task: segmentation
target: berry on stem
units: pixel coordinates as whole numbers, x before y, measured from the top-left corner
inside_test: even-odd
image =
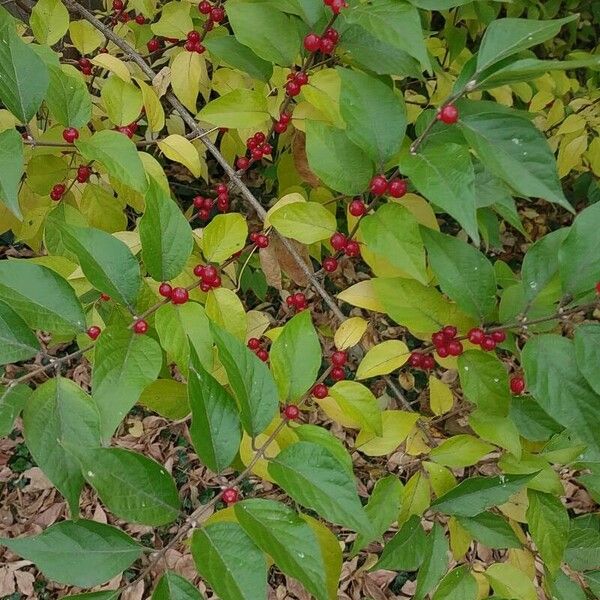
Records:
[[[283,413],[286,419],[290,420],[294,420],[298,419],[300,415],[300,411],[298,407],[295,405],[291,404],[284,407]]]
[[[238,491],[234,488],[226,488],[222,493],[222,501],[229,505],[236,503],[239,499],[239,495]]]
[[[77,174],[77,181],[80,183],[84,183],[88,181],[91,175],[91,170],[90,166],[82,165],[78,167]]]
[[[189,291],[182,287],[177,287],[172,289],[171,296],[170,296],[172,303],[177,305],[181,304],[185,304],[189,299]]]
[[[203,0],[198,5],[198,9],[201,14],[205,14],[206,15],[210,13],[212,9],[210,2]]]
[[[100,296],[100,300],[105,301],[110,301],[110,296],[104,293],[101,293]]]
[[[349,240],[346,245],[344,249],[345,254],[349,257],[355,257],[360,256],[360,247],[358,242],[354,240]]]
[[[363,216],[367,211],[366,206],[363,201],[359,198],[353,199],[348,208],[349,212],[352,216],[359,217]]]
[[[422,364],[422,368],[426,370],[431,370],[431,369],[435,368],[435,362],[434,358],[430,355],[429,354],[423,356]]]
[[[510,378],[510,389],[513,394],[518,395],[522,394],[525,390],[525,386],[526,388],[524,377],[517,375]]]
[[[316,33],[310,33],[305,36],[304,41],[304,48],[309,52],[315,52],[319,50],[321,39]]]
[[[160,40],[157,38],[151,38],[147,43],[147,48],[149,52],[155,52],[159,50],[161,46]]]
[[[148,324],[145,320],[141,319],[137,319],[134,323],[133,327],[133,331],[137,334],[145,334],[148,330]]]
[[[384,175],[380,174],[373,177],[370,183],[370,189],[371,193],[377,196],[384,194],[387,188],[387,181]]]
[[[165,298],[170,298],[173,290],[171,285],[168,283],[164,282],[162,283],[161,283],[158,290],[160,295]]]
[[[59,201],[62,198],[66,191],[66,186],[63,184],[55,184],[52,189],[50,195],[51,199],[55,201]]]
[[[348,241],[345,235],[339,232],[335,232],[330,238],[330,242],[332,246],[336,251],[340,251],[344,249],[348,243]]]
[[[387,190],[390,196],[397,198],[403,197],[406,194],[408,187],[406,180],[398,178],[394,178],[388,183]]]
[[[265,362],[267,361],[269,357],[268,352],[264,349],[260,349],[256,351],[256,355],[261,361]]]
[[[331,378],[335,381],[340,381],[345,379],[346,373],[345,375],[345,370],[341,367],[333,367],[331,370],[330,374]]]
[[[101,331],[100,327],[96,326],[92,326],[87,329],[87,334],[90,339],[95,340],[97,339],[101,332]]]
[[[332,355],[331,359],[331,363],[335,366],[337,367],[341,367],[345,365],[347,361],[347,353],[344,351],[335,351]]]
[[[408,361],[410,366],[415,367],[413,368],[418,368],[422,367],[424,355],[420,352],[416,351],[412,351],[410,355]]]
[[[498,343],[505,341],[506,337],[506,333],[502,330],[498,330],[500,331],[495,331],[491,333],[492,338]]]
[[[245,157],[239,157],[236,161],[236,167],[240,170],[245,170],[249,167],[250,163],[249,159]]]
[[[453,124],[457,122],[459,117],[459,112],[457,108],[452,104],[448,104],[441,108],[438,113],[438,120],[439,120],[446,124]]]
[[[457,335],[457,328],[453,326],[449,325],[446,325],[442,330],[442,332],[445,338],[449,340],[453,340]]]
[[[326,257],[323,261],[322,266],[325,271],[330,273],[336,271],[338,266],[338,261],[333,257]]]
[[[328,389],[326,385],[322,383],[319,383],[314,386],[312,390],[312,394],[315,398],[319,399],[323,399],[328,396]]]
[[[480,345],[485,337],[485,332],[480,328],[473,328],[468,332],[467,337],[470,342],[474,344]]]
[[[75,128],[74,127],[65,128],[62,134],[64,140],[68,143],[72,143],[79,138],[79,131]]]
[[[491,351],[495,349],[496,345],[496,340],[491,336],[485,335],[483,339],[480,344],[481,348],[485,351]]]
[[[257,338],[250,338],[247,343],[248,348],[252,350],[258,350],[260,347],[260,340]]]

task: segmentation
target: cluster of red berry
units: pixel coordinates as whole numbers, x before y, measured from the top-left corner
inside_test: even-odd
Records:
[[[480,346],[483,351],[491,351],[495,349],[497,344],[503,342],[506,338],[506,334],[503,330],[494,331],[488,334],[481,328],[472,328],[467,335],[467,339],[472,343]]]
[[[307,304],[307,300],[305,294],[301,292],[296,292],[298,293],[290,294],[286,299],[286,304],[290,307],[294,308],[296,311],[300,311],[306,309],[308,305]]]
[[[204,293],[221,286],[221,279],[216,268],[211,265],[199,265],[194,266],[194,273],[201,281],[200,288]]]
[[[84,75],[91,75],[92,73],[92,66],[93,66],[91,62],[88,58],[83,57],[78,60],[78,65],[81,71]]]
[[[221,6],[216,6],[205,0],[202,0],[198,5],[198,9],[201,14],[208,15],[208,21],[214,23],[219,23],[223,21],[225,17],[225,9]],[[209,26],[207,29],[213,28]]]
[[[253,136],[247,139],[246,144],[247,147],[250,152],[252,160],[256,161],[260,160],[265,156],[272,154],[272,147],[266,140],[265,134],[261,132],[256,132]]]
[[[176,305],[185,304],[189,299],[189,293],[187,289],[182,287],[177,287],[173,288],[169,283],[163,282],[159,287],[159,293],[162,297],[170,299],[172,303]]]
[[[328,55],[332,54],[339,39],[339,33],[334,28],[328,28],[322,37],[315,33],[310,33],[305,36],[304,41],[304,47],[307,51],[312,53],[321,52]]]
[[[285,87],[287,95],[291,97],[294,97],[299,95],[302,87],[308,83],[309,79],[308,74],[304,71],[292,71],[287,76],[288,81]]]
[[[456,339],[457,335],[457,328],[448,324],[440,330],[431,335],[431,339],[437,353],[440,358],[445,358],[449,356],[458,356],[462,354],[464,350],[463,345],[460,340]]]
[[[344,0],[324,0],[324,4],[330,7],[332,11],[335,15],[339,14],[342,9],[348,7],[348,3]]]
[[[223,183],[218,183],[214,190],[216,197],[216,205],[218,210],[222,213],[228,212],[230,206],[229,199],[229,190],[227,185]]]
[[[258,338],[250,338],[247,343],[247,347],[255,353],[258,358],[264,362],[268,360],[269,356],[268,352],[263,346],[261,342]]]
[[[347,362],[347,354],[345,351],[337,350],[331,355],[331,369],[330,376],[334,381],[338,381],[342,380],[346,378],[346,373],[344,367]]]
[[[523,377],[519,375],[516,375],[511,378],[509,383],[511,392],[516,395],[521,395],[525,390],[526,384],[525,386],[525,381]]]
[[[336,232],[330,237],[330,242],[334,250],[341,252],[343,251],[348,257],[356,257],[360,256],[360,247],[357,241],[348,238],[340,232]]]
[[[411,367],[417,368],[425,370],[430,370],[434,368],[436,363],[432,355],[423,353],[418,351],[413,351],[410,355],[408,362]]]
[[[389,182],[384,174],[379,174],[372,178],[369,189],[373,195],[380,196],[387,192],[391,197],[398,198],[402,197],[406,194],[408,187],[406,180],[399,178],[392,178]]]
[[[214,205],[214,200],[211,198],[198,195],[193,198],[193,204],[197,211],[197,217],[204,221],[209,220],[211,211]]]
[[[184,45],[184,49],[189,52],[195,52],[201,54],[205,51],[205,47],[202,43],[202,37],[200,32],[193,30],[188,32],[186,38],[188,39]]]
[[[267,248],[269,244],[269,239],[267,235],[263,233],[256,232],[252,232],[249,236],[250,241],[255,244],[259,248]]]

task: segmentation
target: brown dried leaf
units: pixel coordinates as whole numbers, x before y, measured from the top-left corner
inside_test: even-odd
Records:
[[[291,278],[297,286],[304,287],[308,285],[310,280],[308,276],[298,265],[295,259],[279,239],[274,238],[269,246],[273,245],[279,265],[283,272]],[[307,246],[293,240],[288,240],[301,257],[308,268],[310,273],[314,272],[310,259]]]
[[[283,289],[281,277],[282,275],[275,248],[277,239],[274,237],[268,247],[259,249],[259,256],[262,270],[269,286],[273,287],[279,290]]]
[[[305,134],[297,129],[292,139],[292,155],[296,169],[303,180],[308,183],[313,187],[318,187],[320,184],[320,180],[311,170],[308,164],[306,152]]]

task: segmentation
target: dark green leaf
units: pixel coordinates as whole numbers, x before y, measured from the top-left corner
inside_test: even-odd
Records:
[[[309,165],[311,169],[326,185],[343,194],[352,195],[361,193],[366,189],[373,174],[373,165],[366,153],[349,139],[345,131],[319,121],[306,120],[306,151]]]
[[[458,517],[459,524],[475,539],[482,544],[493,549],[516,548],[521,548],[521,544],[513,530],[504,518],[494,513],[488,512],[484,512],[472,517]]]
[[[16,419],[19,415],[24,407],[27,400],[33,391],[26,384],[19,384],[15,385],[6,385],[0,394],[0,438],[7,436],[12,430]]]
[[[0,545],[4,545],[27,560],[32,560],[47,578],[62,584],[84,587],[92,587],[106,582],[126,569],[142,555],[142,548],[137,542],[115,527],[93,521],[81,519],[77,521],[64,521],[54,524],[38,535],[12,539],[0,538]]]
[[[180,420],[190,414],[190,408],[187,397],[188,393],[188,385],[172,379],[157,379],[145,387],[139,398],[138,402],[149,409],[170,420]]]
[[[21,219],[22,215],[18,198],[18,194],[19,184],[24,171],[23,142],[17,131],[13,129],[8,129],[0,133],[0,201],[6,205],[9,209],[17,218]]]
[[[241,419],[245,430],[252,436],[262,433],[271,421],[277,410],[278,402],[277,390],[272,375],[264,363],[241,342],[227,331],[213,324],[212,330],[219,353],[219,357],[227,373],[229,383],[240,405]]]
[[[373,569],[387,569],[401,571],[416,571],[420,566],[424,559],[427,543],[427,537],[420,523],[420,517],[414,514],[409,520],[404,523],[399,531],[389,540],[385,546],[379,561]]]
[[[332,522],[341,524],[368,536],[372,527],[357,494],[356,483],[353,477],[339,462],[331,452],[324,447],[310,442],[301,441],[288,446],[269,462],[268,471],[278,485],[284,489],[296,502],[315,511]]]
[[[419,570],[417,578],[417,585],[414,596],[415,600],[422,600],[428,593],[432,591],[447,571],[449,560],[448,556],[449,546],[443,527],[436,522],[427,538],[427,542],[422,563]]]
[[[294,432],[301,441],[312,442],[324,446],[340,463],[349,473],[353,473],[353,465],[351,457],[342,442],[326,428],[320,426],[308,424],[304,424],[294,428]]]
[[[504,503],[534,477],[537,473],[521,475],[502,475],[490,477],[475,476],[465,480],[432,503],[431,508],[449,515],[473,517],[490,508]]]
[[[76,445],[82,448],[92,448],[100,445],[99,417],[97,408],[92,400],[80,387],[70,380],[60,377],[56,377],[49,380],[37,388],[27,401],[23,414],[24,435],[28,448],[36,462],[50,480],[67,500],[73,517],[77,515],[79,510],[79,498],[84,482],[78,461],[65,449],[65,445]]]
[[[248,47],[242,44],[232,35],[218,36],[206,38],[203,43],[212,55],[226,63],[232,67],[247,73],[252,77],[266,82],[272,77],[273,69],[271,62],[264,60],[258,56]]]
[[[6,302],[34,329],[41,329],[63,335],[68,335],[85,329],[85,315],[72,287],[60,276],[52,270],[25,260],[3,260],[0,264],[0,299]]]
[[[548,591],[552,598],[556,600],[587,600],[587,597],[582,587],[560,569],[553,578],[546,573],[545,581]],[[585,575],[587,583],[590,587],[591,591],[597,595],[598,591],[594,589],[590,582],[589,574]]]
[[[454,569],[443,578],[432,597],[432,600],[476,600],[478,597],[478,587],[477,580],[470,574],[468,565],[464,565]]]
[[[571,526],[564,558],[567,563],[574,569],[578,571],[584,571],[600,568],[600,533],[595,529],[591,527],[578,526],[577,519],[571,521]]]
[[[192,538],[191,549],[198,572],[210,585],[218,596],[227,600],[259,600],[267,597],[267,564],[265,555],[253,542],[239,525],[233,522],[223,522],[211,524],[195,531]]]
[[[190,581],[172,571],[166,571],[160,579],[153,592],[151,600],[204,600],[204,596],[200,592]]]
[[[186,218],[177,204],[173,201],[169,195],[154,179],[150,179],[150,183],[145,198],[146,207],[144,214],[139,223],[139,231],[142,248],[142,257],[148,273],[157,281],[168,281],[180,274],[185,266],[193,248],[193,237],[191,228]]]
[[[512,397],[510,409],[510,418],[517,426],[521,435],[529,440],[536,441],[544,441],[550,438],[554,434],[560,432],[563,428],[542,409],[542,407],[529,396]]]
[[[192,422],[190,428],[190,435],[194,448],[201,459],[212,471],[218,473],[230,465],[237,453],[240,445],[242,434],[239,416],[235,400],[218,381],[203,368],[195,352],[192,349],[188,381],[188,399],[192,412]]]
[[[27,359],[32,357],[39,351],[40,347],[37,338],[23,319],[7,304],[0,301],[0,364],[2,365]]]
[[[49,66],[50,81],[46,98],[46,103],[51,114],[56,121],[65,127],[82,128],[90,121],[92,112],[92,104],[90,95],[82,75],[72,67],[57,67]]]
[[[597,394],[600,394],[600,371],[597,369],[600,364],[600,325],[595,323],[581,325],[576,328],[574,339],[576,358],[579,369],[584,376],[588,383]]]
[[[316,380],[322,362],[322,354],[320,342],[311,319],[310,311],[302,311],[285,324],[279,336],[273,343],[270,350],[270,363],[274,378],[277,384],[280,399],[284,402],[296,402],[309,390]]]
[[[443,234],[431,229],[422,227],[421,232],[427,251],[430,265],[437,278],[442,291],[459,305],[464,312],[474,317],[480,322],[484,322],[490,318],[494,311],[496,303],[496,291],[497,287],[494,269],[491,263],[484,254],[472,246],[455,237]]]

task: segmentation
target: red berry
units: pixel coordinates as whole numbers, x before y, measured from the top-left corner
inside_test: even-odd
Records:
[[[213,206],[214,202],[213,199],[206,197],[203,201],[203,206],[201,207],[207,210],[211,210]]]
[[[100,334],[102,332],[101,331],[100,327],[96,326],[92,326],[87,329],[87,334],[92,340],[96,340]]]
[[[331,363],[335,366],[340,367],[346,364],[347,360],[347,353],[344,351],[336,351],[332,354],[331,359]]]
[[[219,183],[215,188],[215,192],[218,194],[228,194],[228,189],[227,185],[223,183]]]
[[[308,75],[303,71],[299,71],[295,76],[293,81],[296,83],[301,86],[305,85],[308,83],[309,79]]]
[[[596,283],[595,287],[596,293],[600,295],[600,282]]]
[[[253,138],[255,137],[250,137],[252,138],[248,138],[246,142],[246,147],[250,150],[252,150],[258,147],[259,143]]]
[[[339,32],[333,28],[329,27],[325,32],[324,36],[329,39],[336,45],[339,40]]]
[[[324,38],[321,38],[319,46],[322,53],[325,54],[332,54],[335,48],[335,43],[330,39],[326,37],[322,37]]]
[[[198,211],[197,215],[200,220],[205,221],[209,219],[210,217],[210,210],[205,208],[203,208]]]
[[[218,275],[217,269],[214,266],[210,265],[206,265],[204,268],[204,272],[202,276],[203,280],[209,283],[212,283]]]
[[[198,9],[201,14],[208,14],[211,12],[212,8],[211,4],[208,1],[204,0],[198,4]]]
[[[81,71],[84,75],[91,75],[92,73],[92,68],[90,67],[83,67],[82,66]]]
[[[326,257],[323,261],[322,266],[325,271],[330,273],[336,271],[336,270],[338,266],[338,261],[333,257]]]
[[[436,347],[436,351],[439,357],[441,358],[445,358],[449,356],[450,354],[449,347],[445,345],[441,345]]]
[[[412,351],[410,355],[408,362],[410,366],[417,368],[422,366],[423,362],[424,355],[420,352],[416,351]]]
[[[78,61],[78,65],[82,68],[91,68],[92,64],[90,60],[87,58],[80,58]]]
[[[141,25],[145,24],[145,18],[142,14],[138,14],[137,16],[136,14],[135,20],[137,24]]]
[[[91,176],[91,171],[90,167],[83,165],[78,167],[77,174],[77,181],[80,183],[84,183],[88,181],[90,176]]]
[[[319,399],[323,399],[328,396],[328,389],[326,385],[322,383],[319,383],[314,386],[312,390],[312,394],[315,398]]]
[[[203,282],[200,284],[200,288],[204,293],[209,292],[212,288],[213,287],[209,284],[205,282]]]
[[[291,115],[285,112],[284,112],[280,114],[279,120],[281,123],[288,124],[291,120]]]
[[[113,0],[112,5],[113,10],[118,11],[119,11],[123,10],[124,6],[124,2],[121,0]]]
[[[239,494],[237,490],[233,488],[226,488],[222,493],[222,500],[227,504],[233,504],[237,502],[239,498]]]
[[[204,207],[204,198],[201,196],[195,196],[193,199],[193,204],[195,208],[199,209]]]
[[[236,161],[236,165],[237,169],[241,170],[245,170],[249,167],[250,163],[249,159],[245,157],[239,157]]]
[[[300,411],[298,407],[295,405],[288,405],[284,408],[283,412],[284,416],[289,420],[294,420],[298,419],[300,415]]]
[[[463,350],[463,345],[460,341],[456,340],[453,340],[449,342],[447,347],[450,355],[453,356],[459,356],[463,353],[464,349]]]
[[[139,319],[134,322],[133,329],[135,333],[140,334],[145,334],[148,330],[148,324],[145,320],[141,319]]]
[[[331,0],[330,6],[332,10],[333,14],[339,14],[342,8],[344,8],[348,6],[347,2],[344,0]]]
[[[289,295],[286,299],[286,304],[291,307],[295,305],[295,295],[291,294],[293,295]]]
[[[259,234],[256,239],[256,246],[260,248],[267,248],[269,244],[269,239],[267,235],[263,234]]]
[[[510,389],[513,394],[519,395],[523,393],[525,389],[525,382],[523,376],[513,376],[510,380]]]
[[[227,199],[223,200],[219,198],[217,202],[217,208],[220,212],[225,213],[229,208],[229,202]]]
[[[432,334],[431,339],[432,343],[436,346],[442,346],[446,344],[446,338],[443,332],[444,331],[439,331]]]
[[[301,89],[299,84],[293,81],[289,81],[286,85],[286,92],[290,97],[294,97],[298,95],[300,93]]]
[[[406,180],[398,178],[395,178],[388,183],[387,190],[389,195],[395,198],[401,198],[406,194],[408,187]]]
[[[299,310],[305,309],[306,305],[306,298],[305,294],[301,292],[298,292],[292,296],[293,298],[293,303],[295,307]]]
[[[224,20],[225,14],[225,10],[221,7],[213,7],[210,13],[210,19],[214,22],[219,23]]]
[[[496,346],[496,342],[492,336],[487,336],[486,334],[480,344],[481,348],[485,351],[490,351],[494,350]]]
[[[468,332],[467,336],[470,342],[478,345],[482,342],[485,337],[485,332],[480,328],[473,328]]]
[[[196,45],[195,42],[193,42],[187,41],[184,45],[184,49],[189,52],[195,52]]]
[[[124,12],[120,14],[118,18],[120,22],[127,23],[130,19],[130,15],[127,13]]]
[[[330,242],[333,248],[337,251],[343,250],[347,245],[348,241],[345,235],[339,232],[335,232],[330,238]]]
[[[187,289],[181,287],[177,287],[172,290],[171,296],[171,300],[173,304],[185,304],[189,299],[189,294]]]
[[[76,128],[70,127],[65,129],[64,130],[62,134],[64,140],[68,143],[72,143],[79,138],[79,132]]]
[[[387,186],[387,181],[384,175],[377,175],[373,177],[370,183],[370,191],[375,195],[381,195],[386,192]]]
[[[165,298],[170,298],[173,290],[171,285],[168,283],[164,282],[162,283],[161,283],[158,290],[160,295]]]
[[[333,369],[332,367],[330,374],[331,378],[335,381],[339,381],[345,379],[346,373],[345,375],[345,370],[341,367],[334,367]]]
[[[256,161],[261,159],[263,155],[262,149],[260,148],[256,148],[251,151],[251,153],[252,159]]]
[[[348,209],[350,214],[356,217],[360,217],[366,214],[366,206],[362,200],[358,199],[354,199],[350,204]]]
[[[251,242],[255,243],[258,237],[259,233],[257,232],[252,232],[249,234],[249,238]]]
[[[134,134],[134,132],[127,126],[118,126],[118,131],[123,134],[130,138],[132,138]]]
[[[492,338],[498,343],[505,341],[506,337],[506,333],[502,330],[498,330],[491,333]]]
[[[189,42],[195,43],[200,41],[200,37],[201,37],[199,32],[195,30],[190,30],[192,31],[188,32],[186,37]]]
[[[110,301],[110,296],[104,293],[101,293],[100,295],[100,299],[103,301]]]
[[[99,49],[99,53],[108,53],[108,48],[104,47],[103,47]]]
[[[310,33],[305,36],[304,41],[304,48],[309,52],[315,52],[319,50],[321,39],[316,33]]]
[[[440,109],[438,113],[438,119],[447,124],[453,124],[457,122],[459,117],[459,113],[457,108],[453,104],[448,104]]]
[[[446,325],[442,330],[442,332],[445,338],[449,340],[453,340],[457,335],[457,328],[453,326],[449,325]]]
[[[422,368],[426,370],[430,370],[434,368],[435,366],[435,362],[434,357],[428,354],[423,356],[422,364]]]
[[[279,134],[284,133],[287,129],[287,124],[280,121],[277,121],[273,126],[273,130],[274,132]]]
[[[63,196],[65,194],[66,188],[64,184],[57,184],[53,186],[53,187],[50,194],[51,199],[55,201],[59,201]]]
[[[260,146],[263,156],[267,156],[271,154],[272,152],[272,146],[268,143],[265,142]]]
[[[360,256],[360,247],[357,241],[353,240],[349,240],[346,245],[344,250],[345,254],[349,257],[355,257]]]
[[[269,357],[268,352],[264,349],[260,349],[256,351],[256,355],[261,361],[265,362],[267,361]]]
[[[256,338],[250,338],[247,343],[248,348],[252,350],[256,350],[260,348],[260,340]]]
[[[262,132],[256,132],[253,137],[253,138],[258,144],[262,144],[266,141],[266,137],[264,133]]]

